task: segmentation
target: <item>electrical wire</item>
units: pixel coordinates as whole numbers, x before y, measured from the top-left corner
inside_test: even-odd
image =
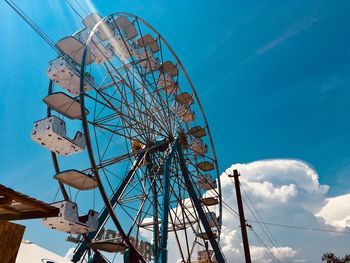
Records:
[[[59,54],[60,53],[57,49],[53,40],[36,24],[21,8],[12,1],[10,0],[3,0],[25,21],[44,41],[53,49],[53,50]]]
[[[247,193],[244,189],[242,185],[240,183],[240,186],[250,202],[253,209],[250,208],[250,207],[243,197],[242,198],[243,201],[251,214],[255,219],[255,221],[259,226],[263,233],[267,237],[268,241],[272,244],[272,246],[276,248],[277,251],[285,262],[290,263],[290,260],[281,252],[279,248],[280,246],[277,241],[276,239],[266,225],[261,224],[255,214],[256,213],[260,220],[260,221],[264,222],[264,220],[263,219],[254,205],[251,201]],[[225,172],[232,182],[233,186],[234,184],[234,183],[231,176]],[[248,223],[253,222],[246,217],[245,219]],[[252,212],[254,208],[255,212]],[[255,234],[257,235],[256,231]]]
[[[84,18],[80,15],[80,14],[73,6],[68,0],[64,0],[76,14],[82,19]]]
[[[279,254],[283,260],[287,262],[291,262],[289,258],[284,255],[279,248],[280,246],[268,227],[266,226],[274,226],[295,229],[313,231],[334,233],[343,234],[350,234],[348,231],[343,231],[327,229],[317,228],[305,226],[301,226],[282,224],[269,222],[265,222],[261,215],[250,198],[247,192],[241,184],[240,186],[243,191],[246,198],[241,197],[243,201],[251,214],[255,220],[251,220],[247,218],[246,219],[248,223],[254,223],[258,224],[262,231],[266,236],[269,241],[276,249]],[[257,241],[265,250],[266,254],[270,257],[273,262],[277,262],[277,259],[272,253],[266,244],[263,240],[253,228],[254,227],[248,227],[251,229],[254,236]],[[228,212],[236,217],[240,215],[228,204],[225,202],[223,202],[224,208],[226,208]],[[223,172],[228,175],[232,183],[234,183],[230,175],[225,171]]]
[[[255,229],[251,229],[252,232],[254,236],[260,245],[261,246],[264,248],[266,254],[272,261],[273,262],[278,262],[278,261],[271,251],[269,249],[264,242],[258,235],[254,230]]]
[[[304,226],[289,225],[276,223],[266,222],[260,222],[252,220],[250,220],[250,222],[257,223],[259,223],[267,225],[280,227],[296,229],[303,230],[313,231],[324,232],[342,234],[350,234],[350,232],[349,231],[345,231],[326,229],[316,228]]]
[[[285,261],[288,263],[292,262],[290,260],[290,259],[285,256],[280,250],[280,246],[275,238],[272,234],[267,225],[260,223],[254,214],[252,210],[244,198],[242,197],[244,203],[245,203],[253,217],[255,218],[257,223],[270,242],[277,250],[277,251],[284,260]],[[262,217],[249,197],[243,186],[240,183],[240,186],[247,198],[251,206],[259,218],[263,223],[264,221]]]

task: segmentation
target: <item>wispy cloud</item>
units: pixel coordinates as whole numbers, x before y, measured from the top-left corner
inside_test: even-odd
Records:
[[[259,48],[258,49],[256,53],[258,55],[262,55],[268,52],[281,44],[287,40],[305,31],[314,25],[318,23],[321,19],[320,17],[316,16],[308,19],[304,19],[287,28],[281,35],[277,37],[267,44]]]

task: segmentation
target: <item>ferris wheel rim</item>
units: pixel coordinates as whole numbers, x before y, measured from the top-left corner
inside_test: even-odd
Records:
[[[219,203],[220,201],[219,209],[219,213],[220,215],[219,220],[220,228],[221,230],[222,222],[222,195],[221,182],[219,170],[219,166],[217,157],[214,143],[209,125],[203,107],[199,98],[198,94],[195,89],[193,83],[186,70],[182,63],[175,52],[171,46],[161,34],[151,25],[145,20],[144,19],[140,17],[127,12],[116,12],[111,15],[124,15],[132,17],[138,19],[151,29],[153,32],[157,34],[167,47],[174,57],[179,64],[180,67],[185,75],[186,78],[196,99],[202,115],[203,116],[211,146],[213,152],[215,167],[216,165],[216,174],[218,183],[219,195]],[[220,234],[218,239],[219,241],[220,239]]]
[[[216,178],[218,182],[219,202],[220,202],[219,209],[220,230],[222,223],[222,192],[220,180],[218,163],[214,144],[208,122],[206,117],[198,95],[190,78],[188,74],[183,65],[176,54],[172,48],[159,32],[153,28],[150,24],[143,19],[139,17],[129,13],[117,12],[105,17],[102,21],[112,16],[124,15],[135,18],[143,23],[156,34],[159,38],[166,46],[173,56],[184,74],[189,84],[197,102],[202,116],[205,124],[205,127],[208,132],[208,136],[213,154],[214,158],[213,158],[216,170]],[[87,119],[84,120],[82,119],[83,126],[86,126],[84,129],[87,146],[90,144],[93,161],[89,158],[93,169],[96,169],[95,155],[92,149],[92,144],[90,136],[90,129],[87,122]],[[81,70],[80,75],[80,91],[81,91],[80,95],[81,109],[85,107],[84,99],[85,94],[83,85],[84,81],[84,70],[86,62],[86,58],[83,58]],[[87,42],[92,40],[92,36],[97,33],[93,31],[92,32],[86,43],[84,45],[84,53],[86,53],[88,48]],[[101,189],[99,186],[100,193],[104,187],[101,182]],[[97,28],[101,21],[94,27]],[[219,241],[220,236],[219,234],[218,239]],[[83,114],[86,113],[82,110]],[[97,177],[99,176],[97,171]],[[114,216],[115,214],[114,210],[113,212]],[[56,155],[55,153],[52,154]]]

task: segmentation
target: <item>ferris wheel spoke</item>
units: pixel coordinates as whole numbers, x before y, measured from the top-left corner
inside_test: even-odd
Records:
[[[122,38],[123,43],[125,46],[133,62],[135,63],[135,62],[134,58],[133,58],[129,48],[124,38]],[[140,81],[139,78],[136,78],[134,77],[142,87],[147,88],[147,86],[143,81],[147,79],[142,77]],[[115,26],[119,33],[120,35],[121,33],[121,32],[119,27],[115,22]],[[141,75],[142,76],[138,67],[134,67],[136,70],[139,76]],[[142,41],[144,45],[144,43],[142,33],[140,31]],[[147,50],[145,49],[147,59],[149,60],[147,55]],[[132,72],[129,70],[130,73],[134,75],[134,72]],[[152,96],[152,92],[150,92],[149,95]],[[136,18],[137,24],[138,22]],[[151,63],[149,61],[147,62]]]
[[[146,60],[150,69],[153,81],[153,83],[147,80],[147,78],[143,78],[144,81],[143,81],[142,85],[147,89],[150,96],[152,96],[152,100],[157,103],[154,105],[162,105],[163,113],[163,117],[161,118],[165,118],[165,116],[169,115],[169,111],[167,114],[165,110],[165,109],[169,109],[169,104],[167,103],[167,99],[165,102],[163,99],[159,92],[160,91],[156,88],[157,84],[157,81],[155,80],[153,68],[152,68],[150,59],[149,58],[147,49],[145,49],[146,55]],[[143,36],[140,27],[139,22],[136,20],[141,36],[141,40],[143,44],[143,46],[145,46]],[[150,91],[148,88],[148,86],[152,87],[154,84],[154,88]],[[153,94],[155,91],[158,96],[157,97],[153,96]],[[171,124],[170,127],[167,128],[170,130],[171,130]],[[158,98],[161,101],[158,101],[157,98]],[[163,106],[164,104],[165,106],[165,107]]]
[[[119,92],[119,93],[121,96],[122,102],[126,104],[124,105],[128,105],[128,102],[125,96],[125,94],[124,94],[120,91],[119,86],[116,82],[114,77],[111,73],[109,68],[105,65],[106,70],[107,70],[111,77],[113,82],[114,82],[115,86],[115,87]],[[118,77],[123,80],[125,81],[122,82],[128,86],[126,83],[126,82],[123,77],[121,76]],[[121,74],[117,71],[117,72],[119,75]],[[131,113],[130,110],[129,111],[129,113]],[[128,106],[127,109],[129,109],[129,108]]]
[[[169,216],[171,221],[172,227],[172,229],[174,233],[176,240],[176,241],[179,251],[181,258],[183,261],[184,262],[185,262],[185,258],[183,254],[182,249],[181,243],[179,239],[177,231],[175,225],[173,218],[170,213],[170,215]]]
[[[181,195],[178,198],[179,201],[174,214],[175,217],[178,218],[179,222],[184,222],[184,225],[179,229],[183,229],[183,230],[185,237],[185,241],[187,253],[187,260],[188,262],[191,255],[189,247],[189,242],[187,232],[187,228],[185,224],[186,221],[190,223],[190,230],[191,228],[194,233],[195,231],[191,222],[193,221],[188,218],[188,214],[193,214],[192,211],[184,211],[187,209],[185,205],[183,205],[184,199]],[[184,258],[182,251],[182,241],[181,243],[177,241],[178,243],[179,248],[181,251],[182,257]],[[178,209],[180,206],[181,210],[180,215],[182,215],[182,219],[181,220],[178,216]],[[178,240],[177,233],[175,232],[179,231],[175,228],[177,227],[174,227],[175,234]],[[198,223],[198,218],[194,221],[194,225],[197,221]],[[170,214],[170,215],[172,219],[171,212]],[[173,192],[175,191],[173,190],[172,190]],[[175,223],[172,224],[175,225]]]
[[[111,128],[116,128],[114,129],[108,128],[106,124],[102,125],[98,123],[89,121],[89,125],[90,124],[95,127],[101,129],[99,130],[103,130],[107,131],[113,135],[117,135],[130,140],[134,139],[134,137],[131,137],[122,133],[117,132],[117,131],[119,127],[117,126],[115,126],[109,125],[113,127]],[[125,128],[124,126],[123,128]]]
[[[140,222],[142,217],[142,213],[145,215],[147,215],[152,216],[148,212],[151,206],[151,204],[150,202],[148,208],[144,213],[143,210],[143,209],[147,199],[149,201],[150,200],[146,197],[150,194],[151,188],[149,188],[148,193],[145,194],[141,202],[140,207],[132,224],[128,233],[129,236],[131,232],[134,227],[137,223],[138,222]]]
[[[106,105],[107,105],[118,114],[119,114],[120,118],[126,123],[131,126],[130,120],[135,121],[133,122],[137,123],[137,120],[135,118],[131,118],[132,116],[124,114],[124,113],[116,108],[116,107],[105,97],[109,95],[107,95],[102,93],[103,92],[98,92],[98,93],[101,97],[106,103]],[[103,102],[102,104],[104,105]],[[130,114],[130,109],[129,112]],[[93,97],[92,99],[94,99]]]
[[[123,111],[118,110],[117,113],[117,115],[121,117],[122,120],[126,122],[129,126],[126,126],[130,129],[133,128],[135,132],[136,131],[139,130],[138,134],[141,138],[142,137],[141,134],[149,134],[149,132],[148,130],[146,133],[146,128],[149,130],[149,126],[146,125],[148,124],[138,121],[136,121],[135,116],[130,116],[124,113],[121,112]],[[140,114],[142,114],[144,116],[150,116],[152,119],[153,121],[153,116],[145,112],[141,112]],[[156,133],[161,136],[165,137],[165,134],[163,134],[155,130],[152,130],[153,133]],[[132,124],[136,124],[139,126],[138,129]],[[129,122],[125,121],[125,119],[129,119]],[[136,116],[137,119],[140,116]],[[132,122],[134,123],[131,123]],[[124,128],[125,130],[125,127]]]

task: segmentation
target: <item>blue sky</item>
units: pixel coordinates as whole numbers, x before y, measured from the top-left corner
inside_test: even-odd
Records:
[[[320,183],[331,186],[327,196],[331,197],[349,193],[350,185],[350,126],[349,122],[350,74],[350,2],[344,1],[274,1],[125,1],[92,1],[97,10],[103,15],[118,11],[130,12],[142,17],[157,29],[170,44],[178,55],[191,77],[205,110],[213,135],[219,161],[222,171],[234,163],[248,163],[256,160],[282,158],[299,159],[309,163],[318,173]],[[0,13],[4,22],[0,30],[0,68],[1,106],[0,155],[1,183],[47,201],[52,199],[56,190],[50,176],[54,173],[48,154],[30,140],[30,132],[33,122],[45,115],[45,107],[41,100],[46,94],[48,81],[45,73],[47,62],[56,56],[54,51],[35,34],[5,3],[0,2]],[[55,41],[77,30],[79,19],[62,0],[32,1],[16,1],[31,18]],[[45,244],[49,232],[40,228],[37,223],[27,223],[42,233],[41,239],[31,230],[27,231],[28,238]],[[57,249],[61,254],[67,247],[62,245]],[[61,236],[52,239],[59,244]]]

